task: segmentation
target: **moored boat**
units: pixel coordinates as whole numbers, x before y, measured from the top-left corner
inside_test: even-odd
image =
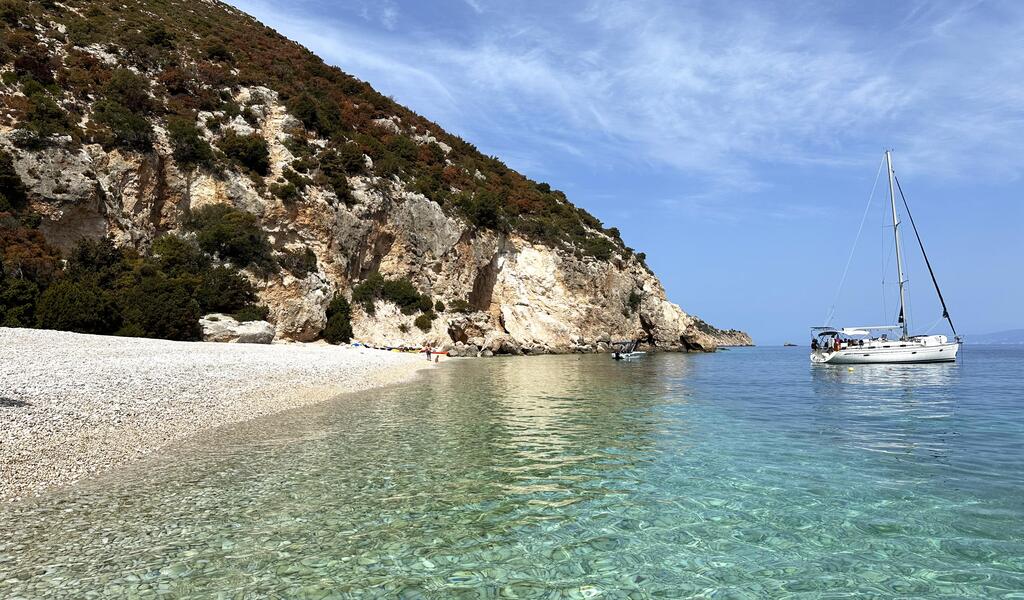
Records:
[[[614,349],[612,353],[612,358],[615,360],[626,360],[639,358],[646,355],[646,352],[638,351],[637,348],[640,342],[639,340],[631,340],[633,341],[618,342],[614,343]]]
[[[930,262],[925,252],[922,240],[910,213],[908,204],[893,170],[891,152],[886,150],[885,163],[887,168],[899,290],[899,309],[896,325],[864,327],[839,327],[825,326],[812,328],[812,336],[810,360],[814,364],[933,363],[955,361],[961,342],[953,324]],[[901,249],[900,224],[895,196],[898,189],[906,214],[911,224],[942,308],[942,317],[947,321],[954,336],[952,341],[945,335],[910,335],[906,316],[905,279]],[[897,333],[895,339],[890,339],[890,333]]]

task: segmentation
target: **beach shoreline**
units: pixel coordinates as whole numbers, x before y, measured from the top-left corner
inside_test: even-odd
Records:
[[[329,400],[342,394],[363,391],[408,381],[422,370],[434,366],[419,355],[323,344],[241,344],[190,342],[89,335],[45,330],[0,328],[0,502],[19,501],[131,463],[168,445],[211,429]]]

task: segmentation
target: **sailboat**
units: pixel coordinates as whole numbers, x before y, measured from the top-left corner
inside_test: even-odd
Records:
[[[810,359],[813,364],[931,363],[955,361],[961,342],[953,324],[933,270],[905,198],[893,171],[891,151],[885,151],[885,163],[888,171],[889,191],[894,238],[899,290],[899,310],[896,325],[848,327],[821,326],[812,328],[812,349]],[[906,313],[905,279],[901,252],[901,221],[898,215],[896,197],[897,189],[900,194],[904,208],[912,226],[943,310],[942,316],[949,324],[954,336],[953,342],[945,335],[909,335]]]

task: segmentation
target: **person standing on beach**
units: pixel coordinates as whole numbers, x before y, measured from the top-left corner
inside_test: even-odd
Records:
[[[432,351],[430,346],[426,346],[424,349],[426,356],[428,363],[431,359],[431,357]]]

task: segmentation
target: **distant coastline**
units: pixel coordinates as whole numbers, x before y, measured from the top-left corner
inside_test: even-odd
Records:
[[[1024,329],[1013,329],[983,334],[974,334],[964,336],[965,342],[969,344],[986,344],[1009,345],[1019,345],[1024,344]]]

